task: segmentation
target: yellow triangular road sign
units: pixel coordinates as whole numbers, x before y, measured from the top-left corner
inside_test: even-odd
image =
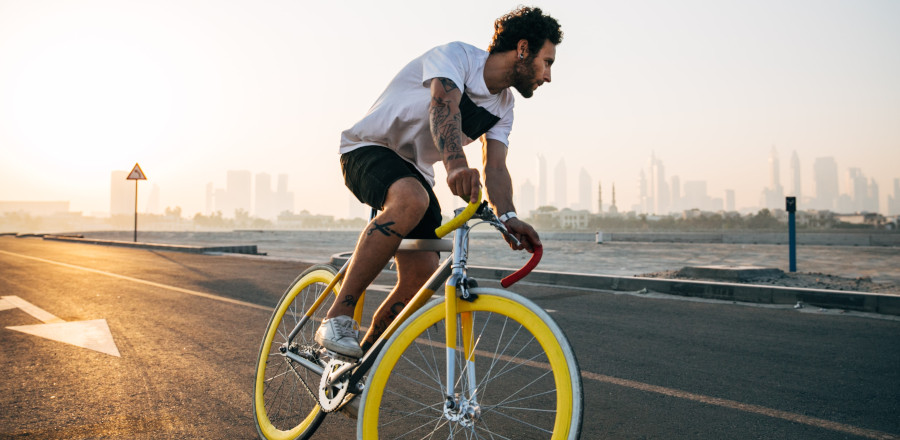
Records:
[[[145,175],[137,162],[134,167],[126,179],[129,180],[147,180]]]

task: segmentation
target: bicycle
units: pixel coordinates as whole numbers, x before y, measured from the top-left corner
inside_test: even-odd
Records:
[[[486,203],[474,202],[455,212],[456,217],[435,231],[440,238],[456,229],[451,248],[447,240],[404,240],[400,250],[452,251],[374,345],[358,361],[324,350],[312,338],[328,308],[325,300],[336,297],[348,260],[339,271],[330,265],[316,265],[303,272],[284,293],[268,323],[258,356],[253,405],[254,419],[260,438],[271,440],[310,438],[328,413],[340,410],[355,397],[359,399],[357,439],[444,438],[529,438],[579,439],[583,413],[583,391],[577,359],[564,333],[544,310],[520,295],[500,289],[479,287],[466,273],[469,233],[474,226],[487,223],[516,242]],[[525,276],[536,266],[543,252],[537,247],[527,265],[500,281],[504,289]],[[357,304],[353,319],[361,322],[365,291]],[[431,298],[444,283],[444,297]],[[480,221],[469,227],[467,222],[471,217]]]

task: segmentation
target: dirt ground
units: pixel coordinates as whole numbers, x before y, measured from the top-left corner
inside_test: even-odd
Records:
[[[735,282],[747,284],[764,285],[818,289],[880,293],[900,295],[900,288],[892,283],[882,282],[875,282],[869,277],[861,277],[851,278],[819,273],[782,273],[778,276],[769,276],[740,281],[728,280],[728,282]],[[695,277],[685,275],[682,270],[669,270],[638,275],[642,277],[673,279],[689,279],[711,281],[724,281],[719,279]]]

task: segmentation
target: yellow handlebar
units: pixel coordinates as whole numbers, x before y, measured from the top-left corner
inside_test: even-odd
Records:
[[[436,228],[435,232],[438,238],[442,238],[468,221],[475,213],[481,203],[481,194],[480,190],[477,199],[473,201],[470,201],[464,211],[440,227]]]

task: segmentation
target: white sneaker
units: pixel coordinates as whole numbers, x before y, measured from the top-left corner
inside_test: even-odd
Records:
[[[362,357],[363,352],[358,341],[358,328],[357,323],[349,316],[344,315],[324,320],[315,335],[315,341],[327,349],[346,356],[356,358]]]

